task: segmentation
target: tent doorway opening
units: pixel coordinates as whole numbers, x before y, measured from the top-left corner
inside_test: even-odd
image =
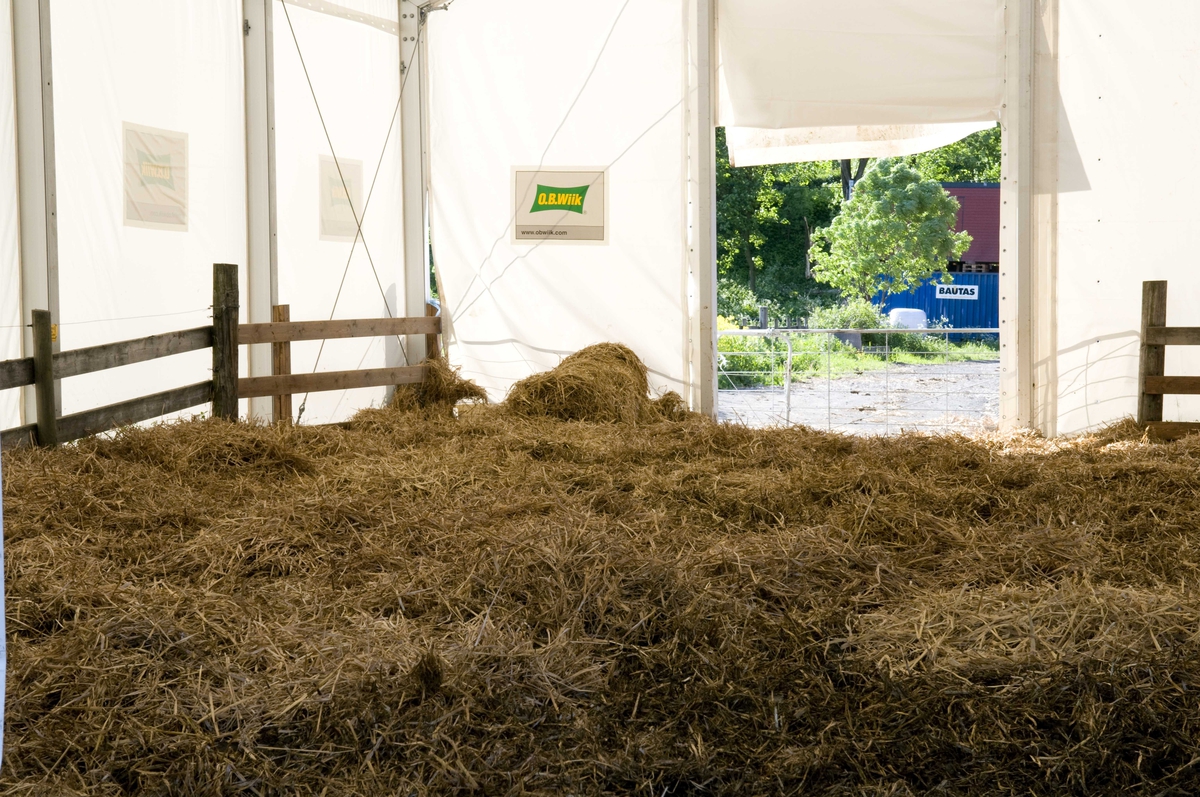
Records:
[[[736,134],[717,129],[718,417],[755,426],[800,424],[853,434],[893,434],[905,431],[984,433],[1001,427],[1000,235],[1002,134],[999,125],[984,127],[942,146],[894,158],[881,170],[879,158],[844,158],[792,163],[756,163]],[[951,246],[921,253],[938,259],[912,280],[912,265],[898,272],[897,290],[854,289],[855,281],[837,272],[857,265],[832,250],[864,245],[854,226],[891,212],[880,207],[882,192],[897,189],[938,198]],[[862,272],[871,287],[892,277]],[[924,219],[904,219],[913,235]]]

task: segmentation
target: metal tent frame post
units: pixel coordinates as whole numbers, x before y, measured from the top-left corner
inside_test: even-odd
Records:
[[[413,317],[424,316],[428,294],[429,252],[427,191],[426,74],[424,23],[432,4],[400,0],[400,59],[403,87],[400,102],[400,118],[403,208],[403,272],[399,279],[403,292],[402,307],[396,308],[396,315]],[[410,335],[405,338],[404,346],[409,364],[415,365],[426,359],[426,341],[424,337]]]
[[[685,97],[687,133],[687,293],[688,319],[686,332],[688,379],[691,393],[689,402],[693,410],[716,419],[718,394],[716,224],[716,60],[717,0],[687,0],[687,81],[689,88]]]
[[[273,0],[244,0],[243,5],[247,213],[247,272],[245,304],[249,323],[262,323],[272,321],[272,308],[278,304],[278,263],[274,86]],[[248,346],[248,375],[252,377],[275,375],[272,351],[268,344]],[[273,402],[268,398],[249,399],[249,417],[267,420],[277,419]]]
[[[32,310],[47,310],[56,324],[60,319],[59,294],[55,140],[50,17],[50,0],[14,0],[12,6],[15,92],[22,312],[24,323],[32,324]],[[23,424],[36,417],[38,404],[34,389],[25,388],[23,403]],[[30,357],[34,350],[33,328],[28,326],[23,337],[23,354]],[[60,349],[56,326],[51,327],[51,344],[54,351]]]

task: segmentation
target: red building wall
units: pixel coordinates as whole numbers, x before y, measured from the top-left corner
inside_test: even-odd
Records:
[[[973,237],[972,245],[962,257],[963,263],[998,263],[1000,252],[1000,186],[995,184],[943,183],[945,190],[960,201],[957,231],[967,230]]]

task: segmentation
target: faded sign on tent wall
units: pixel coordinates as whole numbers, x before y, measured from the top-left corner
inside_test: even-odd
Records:
[[[519,169],[514,169],[514,206],[513,243],[607,243],[607,212],[606,193],[607,173],[606,169],[562,170]]]
[[[181,231],[188,230],[188,138],[186,133],[162,130],[124,122],[123,127],[124,153],[124,223],[129,226]]]
[[[336,161],[330,156],[321,155],[319,166],[319,227],[321,240],[338,241],[353,241],[357,233],[356,213],[361,217],[362,209],[362,193],[363,161],[340,158]]]

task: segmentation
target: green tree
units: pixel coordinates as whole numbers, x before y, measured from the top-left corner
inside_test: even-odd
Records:
[[[955,233],[959,203],[935,181],[926,179],[901,159],[884,159],[874,163],[855,187],[853,195],[830,226],[814,233],[813,270],[815,278],[840,290],[846,298],[856,297],[869,300],[874,296],[913,290],[967,250],[972,239],[967,232]]]
[[[808,315],[815,305],[821,303],[821,294],[832,294],[831,290],[812,279],[810,259],[811,236],[820,228],[828,225],[840,209],[842,202],[835,174],[828,178],[807,182],[803,178],[787,182],[779,187],[784,197],[778,212],[779,222],[764,226],[766,241],[760,249],[761,270],[757,282],[757,293],[778,312],[795,317]]]
[[[750,167],[736,168],[731,166],[724,143],[724,130],[718,129],[717,195],[718,199],[717,217],[718,257],[720,271],[731,272],[740,267],[745,275],[745,282],[751,293],[755,292],[758,273],[762,266],[760,250],[766,243],[765,227],[779,220],[778,212],[784,197],[777,184],[783,176],[779,167]]]
[[[940,182],[954,182],[997,183],[1001,177],[1001,130],[998,126],[976,133],[950,145],[908,157],[907,162],[917,170],[923,178]]]
[[[721,306],[722,314],[765,301],[790,314],[802,314],[805,298],[816,286],[808,271],[808,254],[811,232],[829,223],[840,204],[836,188],[837,173],[828,162],[745,167],[734,167],[730,164],[723,128],[717,129],[717,201],[718,265],[720,277],[726,289],[720,296],[728,298]]]

